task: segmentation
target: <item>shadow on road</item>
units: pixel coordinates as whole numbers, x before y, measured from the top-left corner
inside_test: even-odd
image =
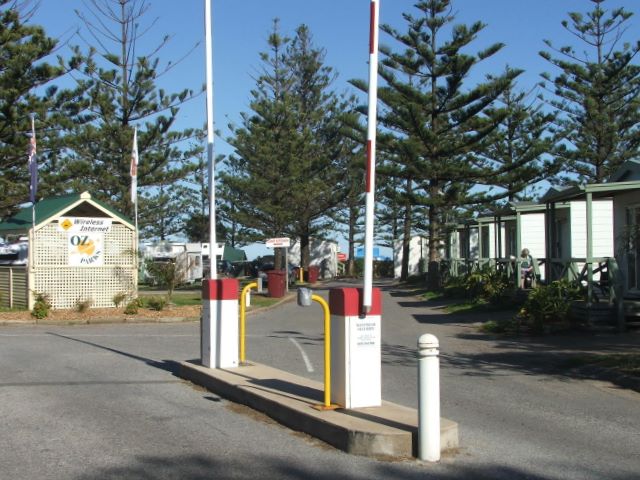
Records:
[[[447,335],[465,341],[464,351],[441,354],[442,365],[463,371],[463,375],[479,376],[503,375],[515,372],[531,375],[550,375],[562,379],[584,379],[608,381],[618,386],[640,391],[640,378],[624,374],[614,369],[586,365],[585,358],[595,355],[626,354],[640,352],[640,335],[637,331],[622,334],[595,332],[568,332],[536,336],[524,334],[505,336],[481,333],[476,326],[490,319],[510,318],[516,313],[510,310],[479,312],[448,313],[442,309],[447,304],[446,300],[426,301],[413,296],[413,290],[403,290],[396,287],[389,292],[394,297],[403,299],[397,303],[421,324],[439,325],[447,327]],[[383,363],[406,365],[413,361],[401,346],[383,346]]]
[[[476,353],[457,353],[453,355],[441,355],[441,362],[449,367],[464,370],[464,375],[477,376],[503,375],[510,371],[528,375],[550,375],[560,379],[575,379],[608,381],[620,387],[631,389],[640,392],[640,378],[622,373],[616,369],[584,364],[584,358],[589,355],[614,354],[621,354],[639,350],[636,342],[630,342],[613,335],[599,337],[593,336],[576,335],[567,337],[514,338],[507,340],[491,340],[491,351],[480,351]],[[488,336],[480,335],[458,335],[468,339],[486,342]]]
[[[52,332],[46,332],[50,335],[63,339],[80,343],[104,350],[136,360],[144,363],[152,367],[166,371],[178,377],[177,374],[180,368],[179,363],[171,360],[166,360],[158,361],[109,347],[92,342]]]
[[[295,462],[280,455],[252,455],[250,459],[233,457],[223,453],[218,454],[214,452],[206,455],[197,454],[177,455],[137,456],[128,463],[115,467],[98,469],[77,477],[77,480],[100,479],[125,479],[132,480],[171,479],[192,480],[272,478],[287,480],[334,480],[338,478],[345,480],[368,480],[375,478],[413,480],[431,479],[438,480],[483,480],[487,479],[500,480],[544,480],[548,478],[520,468],[498,465],[469,465],[461,466],[420,464],[416,462],[383,463],[379,462],[356,468],[347,469],[331,464],[323,463],[305,466],[302,461]],[[611,480],[632,480],[632,475],[619,476],[614,474],[607,478]]]

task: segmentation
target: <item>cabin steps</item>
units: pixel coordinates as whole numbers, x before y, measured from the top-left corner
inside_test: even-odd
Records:
[[[573,319],[590,326],[590,328],[599,329],[618,328],[616,306],[612,305],[607,302],[593,302],[590,308],[587,307],[587,303],[583,301],[577,301],[572,303],[571,308],[571,315]],[[633,299],[624,299],[625,328],[636,328],[640,327],[640,299],[635,298]]]
[[[629,299],[625,298],[624,303],[624,309],[626,322],[626,326],[636,328],[640,327],[640,298],[631,298]]]

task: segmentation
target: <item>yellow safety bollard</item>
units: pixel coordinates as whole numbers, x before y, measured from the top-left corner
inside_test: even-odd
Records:
[[[313,407],[321,410],[332,410],[340,407],[339,406],[330,404],[331,396],[331,335],[330,312],[329,306],[325,300],[319,295],[311,294],[311,290],[307,288],[298,288],[298,304],[301,306],[310,306],[312,300],[318,303],[322,306],[324,315],[324,335],[325,339],[324,344],[324,404]]]
[[[239,327],[240,347],[240,356],[239,361],[240,365],[246,364],[245,346],[245,342],[246,306],[246,296],[250,289],[255,287],[259,289],[260,287],[258,282],[251,282],[245,286],[242,290],[240,300],[240,323]]]
[[[304,270],[301,266],[299,269],[299,282],[302,283],[304,282]]]
[[[325,337],[324,348],[324,402],[323,409],[330,409],[337,408],[337,406],[332,406],[330,402],[331,396],[331,363],[330,356],[331,348],[330,350],[331,343],[330,310],[326,301],[320,296],[315,294],[311,296],[312,300],[318,303],[322,306],[324,314],[324,335]]]

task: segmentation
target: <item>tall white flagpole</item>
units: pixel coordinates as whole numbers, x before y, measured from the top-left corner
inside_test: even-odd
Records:
[[[28,163],[30,176],[30,200],[32,204],[32,223],[33,233],[35,237],[35,207],[37,191],[38,175],[36,153],[37,155],[35,124],[35,113],[30,113],[32,132],[29,147],[29,159]]]
[[[135,228],[134,251],[136,253],[135,258],[139,258],[137,254],[139,245],[138,213],[137,190],[137,171],[139,159],[137,136],[137,126],[134,126],[134,132],[130,165],[131,187],[131,201],[134,207],[134,222]],[[136,259],[136,270],[138,267],[138,262]]]
[[[365,188],[366,196],[365,219],[365,242],[364,275],[363,313],[366,314],[371,310],[372,300],[373,258],[375,199],[375,169],[376,147],[377,101],[378,53],[379,0],[371,0],[370,6],[369,59],[368,106],[367,148]]]
[[[210,264],[210,279],[217,279],[217,262],[216,255],[217,245],[216,241],[215,202],[215,170],[214,147],[214,126],[213,103],[213,58],[212,35],[212,9],[211,4],[212,0],[205,0],[205,20],[206,52],[206,97],[207,119],[207,144],[209,201],[209,216]]]

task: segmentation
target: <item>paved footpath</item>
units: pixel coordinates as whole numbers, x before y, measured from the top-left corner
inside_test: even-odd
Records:
[[[595,378],[574,379],[572,373],[555,367],[555,358],[573,350],[571,341],[489,339],[470,325],[479,318],[445,315],[437,306],[425,305],[400,290],[385,286],[383,326],[383,395],[386,400],[416,407],[415,345],[419,334],[430,332],[441,338],[443,415],[460,423],[462,449],[435,466],[412,461],[388,462],[346,455],[312,439],[287,430],[262,417],[179,380],[172,373],[175,361],[199,357],[199,324],[43,326],[0,327],[0,478],[29,479],[233,479],[237,478],[330,479],[457,479],[494,478],[631,480],[638,478],[640,442],[640,394]],[[315,379],[321,378],[322,340],[319,312],[289,303],[249,317],[248,358]],[[586,347],[590,339],[581,339],[582,350],[636,348],[636,337],[607,336]]]

